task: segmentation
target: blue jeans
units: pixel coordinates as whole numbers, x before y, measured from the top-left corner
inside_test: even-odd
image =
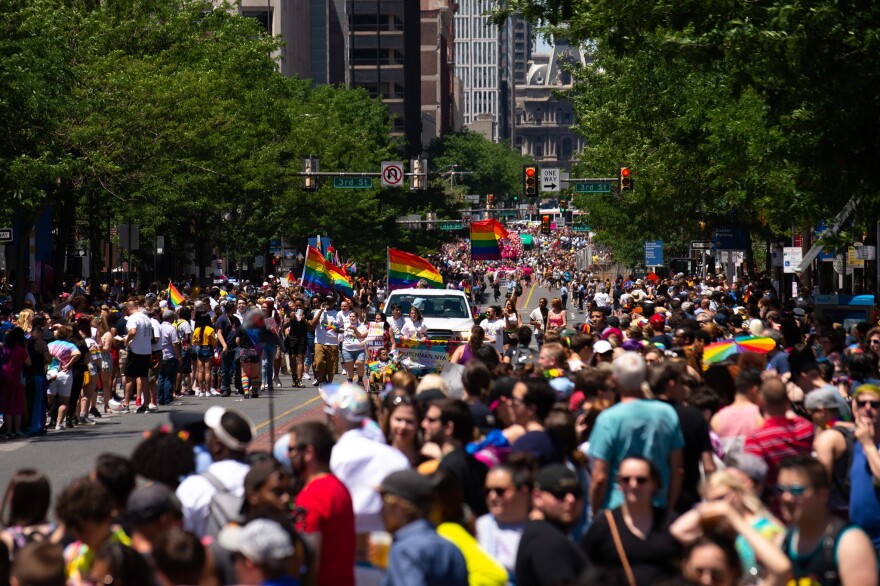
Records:
[[[304,364],[307,367],[311,365],[313,360],[314,355],[315,343],[315,336],[314,332],[307,332],[307,349]]]
[[[264,345],[261,360],[262,385],[271,390],[273,389],[274,369],[274,358],[277,349],[275,345],[268,343]]]
[[[158,392],[158,401],[160,405],[166,405],[171,403],[173,399],[173,389],[175,384],[180,363],[177,358],[173,357],[167,359],[163,359],[161,363],[157,382]]]
[[[221,392],[226,393],[231,392],[232,381],[237,372],[236,365],[236,358],[238,351],[237,349],[231,349],[224,354],[222,354],[221,363]]]

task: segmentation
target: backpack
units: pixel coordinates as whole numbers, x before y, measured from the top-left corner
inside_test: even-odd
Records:
[[[837,517],[832,517],[828,527],[822,539],[819,551],[801,560],[796,560],[791,554],[794,528],[787,529],[782,542],[782,549],[792,562],[792,576],[795,583],[800,583],[799,579],[815,577],[823,586],[835,586],[840,584],[839,573],[837,565],[835,552],[841,534],[852,525]]]
[[[241,511],[244,501],[244,496],[234,496],[219,478],[208,471],[201,473],[201,476],[210,482],[217,492],[212,496],[209,508],[209,514],[204,534],[216,537],[225,526],[231,523],[242,523],[244,519]]]
[[[517,297],[522,296],[523,292],[523,289],[520,283],[517,283],[515,287],[515,292]]]
[[[185,338],[185,332],[181,331],[180,326],[187,322],[185,321],[187,320],[179,319],[172,324],[176,328],[179,340],[184,351],[186,351],[189,349],[190,341]]]
[[[523,368],[529,364],[537,364],[537,358],[531,348],[517,347],[513,352],[511,356],[511,365],[514,370]]]

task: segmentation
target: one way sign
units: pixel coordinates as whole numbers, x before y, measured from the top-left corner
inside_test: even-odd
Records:
[[[560,191],[560,177],[558,168],[541,168],[541,192],[556,192]]]

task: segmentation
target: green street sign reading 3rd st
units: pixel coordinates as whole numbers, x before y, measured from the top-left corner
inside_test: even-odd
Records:
[[[463,225],[461,221],[442,221],[437,223],[440,230],[445,230],[450,231],[459,230],[463,229]]]
[[[581,194],[602,193],[611,193],[611,184],[606,182],[601,182],[599,183],[575,183],[575,193]]]
[[[333,177],[333,187],[340,189],[368,189],[373,187],[372,177]]]
[[[577,232],[589,232],[592,230],[591,226],[587,225],[580,224],[576,224],[572,226],[572,231]]]

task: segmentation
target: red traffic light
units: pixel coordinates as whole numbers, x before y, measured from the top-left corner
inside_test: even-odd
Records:
[[[620,173],[622,177],[629,177],[630,175],[630,169],[626,167],[622,167],[620,170]]]
[[[528,177],[533,177],[535,174],[535,168],[533,167],[526,167],[526,168],[525,172]]]

